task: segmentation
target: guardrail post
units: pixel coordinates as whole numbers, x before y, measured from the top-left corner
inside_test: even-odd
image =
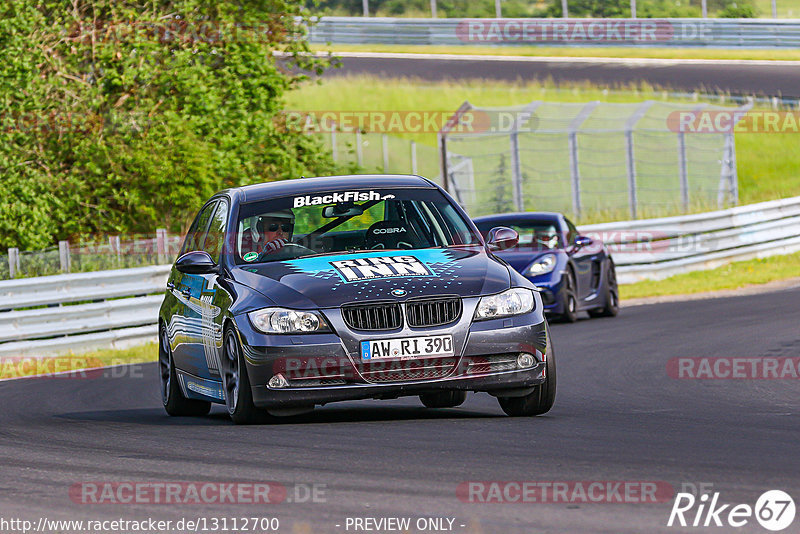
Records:
[[[433,18],[437,18],[437,0],[430,0],[431,13],[431,17]]]
[[[60,268],[63,273],[69,273],[71,269],[70,247],[68,241],[64,240],[65,241],[59,241],[59,252]]]
[[[369,17],[369,0],[362,0],[363,16],[365,17]]]
[[[702,17],[705,18],[709,17],[708,16],[707,7],[707,0],[701,0],[702,13]]]
[[[8,253],[9,271],[11,279],[15,278],[20,271],[20,265],[19,248],[9,248]]]
[[[495,14],[496,18],[502,18],[502,15],[501,0],[495,0]]]
[[[167,253],[166,249],[167,239],[167,229],[156,229],[156,240],[157,260],[160,265],[167,264]]]
[[[630,0],[630,4],[631,16],[632,20],[637,18],[637,9],[636,0]]]
[[[415,141],[411,141],[410,145],[411,157],[411,170],[412,174],[416,175],[418,174],[417,167],[417,147]]]
[[[363,167],[363,157],[362,136],[361,131],[357,129],[356,134],[356,140],[357,162],[359,167]]]
[[[569,17],[568,12],[568,4],[567,0],[561,0],[562,12],[562,18],[567,18]]]
[[[385,132],[382,136],[382,144],[383,166],[383,172],[388,174],[389,162],[388,136]]]
[[[776,0],[772,0],[771,2],[772,18],[775,19],[777,18],[777,5]]]

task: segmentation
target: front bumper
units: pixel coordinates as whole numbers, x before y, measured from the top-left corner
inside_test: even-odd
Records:
[[[537,308],[531,313],[509,318],[475,322],[471,320],[477,300],[465,299],[462,317],[455,324],[422,329],[403,328],[392,332],[354,332],[346,326],[337,310],[323,310],[335,333],[290,336],[269,336],[255,332],[245,317],[239,317],[238,326],[256,407],[277,409],[310,406],[337,401],[373,398],[391,398],[447,390],[485,391],[495,394],[504,390],[518,390],[535,386],[545,381],[545,364],[549,341],[540,299],[536,298]],[[360,361],[359,345],[362,340],[449,334],[453,336],[454,356],[377,362]],[[520,370],[516,363],[519,353],[531,354],[534,358],[532,366]],[[287,381],[285,387],[269,387],[268,382],[280,373]]]

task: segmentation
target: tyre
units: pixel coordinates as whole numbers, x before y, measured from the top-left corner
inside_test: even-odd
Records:
[[[252,392],[242,351],[238,337],[233,328],[227,328],[225,332],[224,351],[221,367],[226,406],[229,415],[235,424],[250,424],[266,422],[268,418],[268,413],[256,408],[253,402]]]
[[[562,290],[562,296],[564,311],[557,317],[561,322],[574,323],[577,319],[577,311],[578,307],[577,292],[575,277],[572,270],[568,268],[564,281],[564,287]]]
[[[159,365],[162,401],[165,411],[171,416],[202,416],[209,413],[211,406],[211,402],[185,398],[178,382],[169,340],[166,329],[162,326],[159,337]]]
[[[553,406],[556,394],[556,382],[557,384],[555,354],[548,334],[548,349],[545,376],[545,382],[535,387],[534,391],[525,396],[519,397],[498,397],[498,401],[503,411],[510,416],[532,416],[544,414],[550,410]]]
[[[606,276],[605,306],[601,308],[590,310],[589,315],[594,318],[599,317],[613,317],[617,315],[619,310],[619,293],[614,263],[610,258]]]
[[[423,405],[429,408],[446,408],[457,407],[465,402],[467,395],[467,391],[444,391],[442,392],[424,394],[420,395],[420,399]]]

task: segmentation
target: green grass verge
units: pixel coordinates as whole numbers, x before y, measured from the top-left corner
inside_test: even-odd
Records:
[[[725,49],[698,47],[694,48],[644,47],[619,47],[615,46],[601,47],[533,46],[490,46],[472,45],[450,46],[406,45],[375,45],[316,45],[311,48],[319,52],[375,52],[398,53],[479,55],[549,57],[627,58],[678,59],[760,60],[800,60],[800,49]]]
[[[800,276],[800,253],[736,262],[715,269],[679,274],[660,281],[645,281],[620,286],[620,296],[621,300],[644,297],[690,294],[729,289],[737,289],[747,286],[763,284],[775,281],[788,279]]]
[[[286,108],[292,110],[341,110],[350,111],[373,110],[387,111],[398,110],[419,110],[452,112],[465,100],[482,107],[521,105],[536,100],[582,103],[594,100],[616,103],[634,103],[651,99],[675,102],[666,92],[644,84],[609,89],[588,84],[563,84],[557,87],[551,82],[528,82],[508,83],[478,79],[454,82],[435,83],[409,79],[386,79],[364,76],[328,78],[320,82],[308,82],[288,95]],[[796,158],[798,135],[787,133],[737,133],[735,137],[740,199],[742,204],[800,195],[800,158]],[[420,168],[420,173],[432,177],[438,174],[435,133],[396,135],[416,141],[425,148],[433,161]],[[626,214],[608,213],[581,220],[581,224],[627,218]],[[716,209],[715,205],[696,208],[702,211]],[[656,216],[661,214],[640,213],[640,217]]]
[[[16,378],[28,376],[53,374],[82,369],[88,369],[126,364],[152,362],[157,360],[158,349],[156,342],[120,350],[110,349],[77,354],[68,354],[52,357],[39,358],[29,357],[8,357],[0,358],[0,379]]]

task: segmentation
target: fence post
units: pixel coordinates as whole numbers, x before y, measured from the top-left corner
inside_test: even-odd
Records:
[[[570,167],[572,194],[572,204],[573,212],[576,218],[580,218],[582,210],[580,188],[580,181],[579,164],[577,140],[577,132],[583,122],[592,112],[599,103],[597,100],[586,104],[571,122],[568,128],[568,146],[570,154]]]
[[[59,250],[60,268],[63,273],[69,273],[71,269],[70,247],[68,241],[64,240],[65,241],[59,241]]]
[[[502,15],[501,0],[495,0],[495,14],[496,18],[502,18]]]
[[[338,162],[337,138],[336,135],[336,122],[332,123],[331,136],[331,141],[332,157],[334,162]]]
[[[389,163],[388,140],[388,135],[384,133],[382,136],[382,144],[383,166],[383,171],[385,174],[388,173]]]
[[[731,132],[726,135],[728,135],[730,147],[730,162],[731,168],[730,177],[731,201],[734,206],[738,205],[739,196],[738,185],[738,173],[736,160],[735,139],[735,135]]]
[[[440,168],[442,176],[442,188],[449,193],[451,193],[449,176],[448,171],[447,151],[446,144],[446,136],[444,132],[439,132],[437,136],[438,140],[440,164]]]
[[[121,251],[120,240],[119,236],[109,236],[109,242],[110,250],[112,255],[116,255],[116,261],[118,265],[121,263]]]
[[[707,0],[701,0],[702,16],[703,18],[707,18],[708,14],[707,7]]]
[[[356,134],[356,140],[357,162],[359,167],[363,167],[363,157],[362,136],[361,131],[357,129]]]
[[[8,253],[9,271],[11,279],[15,278],[20,271],[20,264],[19,249],[15,247],[16,248],[9,248]]]
[[[771,2],[772,14],[772,18],[775,19],[777,18],[777,5],[776,0],[772,0]]]
[[[437,0],[430,0],[431,13],[431,17],[433,18],[437,18]]]
[[[511,166],[512,192],[512,198],[514,205],[516,211],[523,211],[522,185],[521,168],[519,152],[519,148],[518,131],[516,129],[510,134]]]
[[[157,260],[159,265],[167,264],[167,255],[166,251],[167,237],[167,230],[162,228],[156,229],[156,240]]]
[[[630,0],[631,18],[636,20],[637,16],[637,9],[636,0]]]
[[[685,133],[681,130],[678,134],[678,156],[679,170],[680,188],[682,208],[684,213],[688,212],[689,208],[688,168],[686,150]]]
[[[416,175],[418,174],[417,167],[417,147],[415,141],[411,141],[410,145],[411,155],[411,170],[412,174]]]
[[[626,121],[625,127],[626,147],[626,157],[630,214],[632,219],[637,219],[638,200],[636,178],[635,153],[632,134],[633,130],[640,119],[645,115],[647,111],[654,103],[654,101],[646,101],[639,106],[636,110]]]
[[[569,17],[568,12],[568,1],[566,0],[561,0],[562,12],[562,18],[567,18]]]
[[[363,16],[365,17],[369,17],[369,0],[362,0]]]

